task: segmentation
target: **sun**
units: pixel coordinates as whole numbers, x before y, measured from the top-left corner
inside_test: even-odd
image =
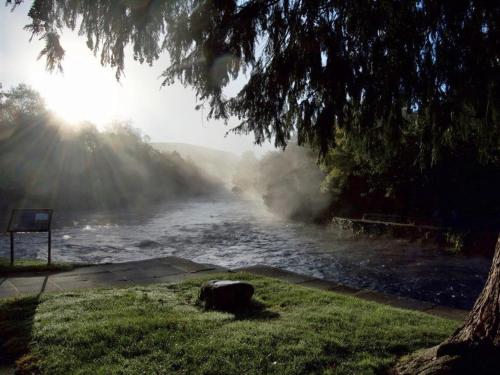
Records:
[[[49,109],[70,124],[77,124],[88,120],[100,128],[111,121],[126,117],[129,106],[122,94],[124,89],[121,84],[117,82],[111,69],[102,67],[94,56],[87,50],[76,47],[76,52],[72,51],[68,53],[63,65],[64,73],[55,73],[43,72],[32,77],[32,84],[43,96]]]
[[[99,125],[110,120],[112,116],[113,98],[108,94],[106,89],[97,90],[88,86],[86,82],[77,82],[79,83],[65,81],[49,86],[41,92],[46,101],[48,108],[50,109],[60,117],[72,124],[84,121],[89,121]]]

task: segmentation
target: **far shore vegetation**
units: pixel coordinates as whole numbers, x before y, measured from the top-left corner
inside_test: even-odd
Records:
[[[117,122],[99,130],[96,125],[88,122],[72,125],[50,112],[40,94],[23,83],[6,91],[0,90],[0,168],[2,172],[0,183],[0,224],[6,220],[11,208],[27,207],[42,208],[54,208],[60,212],[71,210],[109,210],[125,208],[136,208],[157,203],[163,200],[182,199],[209,195],[220,190],[219,183],[207,176],[201,169],[174,152],[163,153],[153,148],[147,137],[128,123]]]

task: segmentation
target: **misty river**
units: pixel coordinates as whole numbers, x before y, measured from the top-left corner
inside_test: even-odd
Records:
[[[52,234],[53,260],[58,261],[84,263],[104,263],[146,259],[171,255],[232,268],[258,264],[271,265],[304,274],[335,281],[357,288],[366,288],[462,308],[470,308],[481,290],[490,266],[490,260],[480,256],[454,255],[439,249],[421,246],[404,240],[373,238],[352,235],[339,229],[291,222],[276,218],[254,202],[237,198],[167,203],[143,213],[122,212],[111,215],[97,214],[80,214],[71,217],[55,214],[55,227]],[[16,234],[16,258],[35,257],[46,260],[47,244],[45,234]],[[0,244],[0,256],[9,256],[9,237],[3,234]]]

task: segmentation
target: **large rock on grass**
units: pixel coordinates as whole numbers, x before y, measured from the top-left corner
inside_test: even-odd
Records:
[[[226,280],[219,281],[215,280],[212,280],[202,285],[199,298],[204,304],[206,308],[225,310],[235,310],[244,308],[250,306],[252,297],[254,293],[254,287],[250,284],[246,282]]]

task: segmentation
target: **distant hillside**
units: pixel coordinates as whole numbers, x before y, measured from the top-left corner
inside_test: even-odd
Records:
[[[175,151],[180,154],[183,159],[190,160],[199,167],[203,169],[206,173],[222,180],[226,185],[231,186],[233,177],[240,159],[239,156],[230,152],[223,151],[206,147],[182,143],[150,143],[153,147],[162,152],[170,153]]]

